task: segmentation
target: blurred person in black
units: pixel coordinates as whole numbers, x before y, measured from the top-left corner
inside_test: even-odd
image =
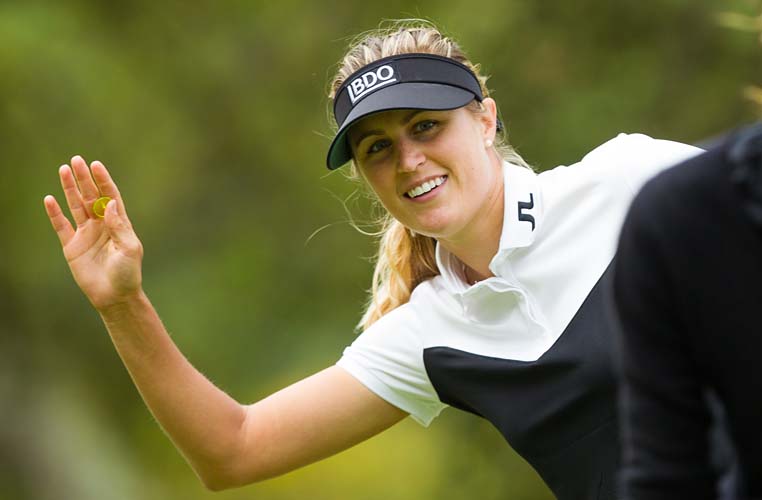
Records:
[[[762,498],[762,375],[762,328],[760,324],[762,269],[762,123],[727,135],[703,154],[665,171],[649,181],[635,199],[623,227],[615,265],[613,301],[621,324],[621,386],[620,397],[623,462],[620,478],[623,496],[626,500],[667,499]],[[732,484],[723,484],[712,462],[717,449],[712,438],[713,410],[708,394],[721,409],[738,462],[738,474]]]

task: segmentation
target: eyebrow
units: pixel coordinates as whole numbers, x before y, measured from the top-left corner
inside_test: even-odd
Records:
[[[383,135],[383,130],[378,129],[375,129],[362,132],[354,142],[355,150],[363,140],[368,137],[374,135]],[[419,109],[417,110],[413,110],[408,114],[404,115],[400,122],[401,125],[405,125],[411,120],[418,114],[427,110]]]

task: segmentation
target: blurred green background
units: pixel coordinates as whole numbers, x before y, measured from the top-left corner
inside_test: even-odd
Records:
[[[536,475],[484,420],[449,409],[426,430],[408,419],[385,433],[336,457],[270,481],[220,493],[207,493],[144,407],[96,314],[72,280],[43,210],[42,197],[51,192],[62,200],[56,169],[76,154],[105,162],[119,185],[145,249],[144,286],[179,347],[202,372],[241,402],[250,402],[335,362],[353,337],[370,281],[374,241],[351,228],[342,202],[357,189],[338,172],[328,174],[323,159],[331,134],[324,91],[349,37],[376,26],[383,18],[424,17],[435,21],[459,41],[486,72],[513,144],[538,170],[575,162],[592,148],[621,132],[638,132],[694,144],[755,119],[759,110],[742,96],[744,87],[762,81],[762,58],[757,33],[720,26],[716,16],[723,11],[755,16],[762,12],[760,0],[561,1],[485,0],[477,3],[436,0],[367,2],[338,1],[78,1],[60,2],[0,1],[0,466],[0,499],[434,499],[551,499]],[[359,220],[367,216],[365,202],[347,204]]]

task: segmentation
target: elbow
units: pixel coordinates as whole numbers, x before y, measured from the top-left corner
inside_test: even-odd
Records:
[[[218,492],[226,490],[232,488],[225,483],[214,481],[202,480],[202,483],[206,490],[213,492]]]
[[[218,492],[243,486],[245,484],[228,475],[220,474],[208,474],[198,474],[199,478],[205,489],[214,492]]]
[[[205,489],[211,492],[219,492],[231,489],[237,487],[229,483],[220,482],[212,481],[202,481],[203,485],[204,485]]]
[[[229,463],[222,463],[218,461],[189,461],[189,465],[205,489],[213,492],[217,492],[238,487],[243,485],[233,472]]]
[[[235,487],[235,480],[227,474],[223,474],[218,471],[205,470],[195,467],[194,466],[194,471],[205,489],[213,492],[217,492],[233,488]]]
[[[239,425],[237,434],[231,439],[227,441],[228,445],[217,449],[212,453],[207,453],[203,461],[194,463],[194,470],[205,488],[210,491],[215,492],[242,487],[251,484],[263,481],[278,475],[268,465],[268,461],[262,456],[261,449],[254,452],[249,445],[245,435],[246,423],[246,415]]]
[[[217,492],[241,487],[261,481],[268,477],[258,477],[248,474],[245,476],[230,469],[218,469],[213,470],[196,470],[197,475],[205,489],[213,492]]]
[[[226,478],[217,478],[201,477],[201,481],[205,489],[212,492],[218,492],[241,487],[259,482],[259,480],[241,481],[237,481]]]

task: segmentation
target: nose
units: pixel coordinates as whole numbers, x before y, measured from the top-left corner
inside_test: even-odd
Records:
[[[403,172],[414,172],[418,167],[424,163],[426,158],[423,151],[422,145],[414,141],[407,138],[403,138],[398,141],[398,171]]]

